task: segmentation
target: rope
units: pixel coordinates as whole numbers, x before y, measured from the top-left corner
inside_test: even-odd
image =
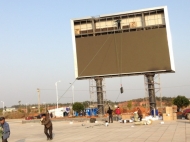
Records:
[[[110,34],[106,40],[100,48],[95,55],[87,65],[84,69],[79,76],[82,75],[82,74],[90,64],[98,54],[108,40],[110,38],[111,34]]]
[[[117,44],[116,44],[116,37],[115,37],[115,33],[114,33],[115,49],[116,49],[116,56],[117,56],[117,68],[118,68],[118,73],[120,77],[120,83],[122,88],[122,76],[121,73],[122,73],[122,33],[120,34],[120,53],[121,55],[120,55],[121,57],[120,57],[120,62],[119,62],[119,59],[118,59],[119,57],[118,57]],[[119,65],[119,63],[121,64]],[[120,67],[119,67],[120,66]]]
[[[118,74],[119,72],[119,65],[118,56],[117,47],[115,34],[114,32],[114,38],[115,48],[116,52],[117,62]]]
[[[119,93],[117,97],[115,103],[117,101],[121,93]]]
[[[84,69],[79,76],[82,75],[82,74],[87,68],[94,59],[98,54],[104,46],[106,42],[107,42],[111,35],[111,34],[107,37],[106,41],[105,41],[97,52],[87,65]],[[70,85],[68,88],[69,89],[65,89],[67,90],[63,93],[63,96],[62,94],[58,100],[59,101],[68,91],[76,81],[76,78]]]
[[[121,48],[121,54],[120,52],[121,56],[121,60],[119,61],[121,61],[120,72],[120,78],[121,88],[122,86],[122,74],[121,76],[122,70],[122,34],[121,32],[120,38],[121,44],[120,42]]]
[[[103,64],[107,56],[110,49],[110,46],[113,40],[112,39],[108,47],[106,48],[108,48],[107,51],[107,52],[104,59],[102,60],[102,64]],[[101,67],[101,65],[99,69],[100,71]]]

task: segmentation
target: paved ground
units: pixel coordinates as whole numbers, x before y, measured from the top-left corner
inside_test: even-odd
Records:
[[[164,124],[160,124],[160,121],[154,121],[152,125],[133,126],[133,123],[128,123],[126,124],[115,122],[106,127],[102,123],[95,124],[84,122],[76,122],[70,125],[69,122],[65,122],[61,121],[57,122],[53,122],[54,129],[53,131],[54,135],[54,139],[51,141],[62,142],[101,142],[158,142],[156,141],[163,142],[190,142],[190,122],[186,120],[179,120],[177,121],[169,121]],[[13,120],[9,121],[8,119],[11,129],[11,137],[9,138],[9,142],[43,142],[47,140],[43,132],[43,126],[38,123],[31,123],[21,124],[21,121],[17,121]],[[83,123],[86,126],[82,126]]]

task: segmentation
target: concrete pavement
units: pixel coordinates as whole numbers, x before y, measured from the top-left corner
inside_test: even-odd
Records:
[[[124,124],[123,123],[115,122],[106,127],[103,125],[103,122],[99,122],[98,124],[93,123],[81,122],[74,122],[73,124],[69,124],[69,122],[61,121],[57,122],[53,122],[53,127],[54,139],[51,141],[62,142],[66,141],[71,142],[89,142],[87,141],[94,142],[190,142],[190,122],[187,120],[179,120],[177,121],[166,121],[165,124],[160,124],[160,121],[154,121],[152,125],[145,125],[137,126],[132,123],[128,123]],[[43,126],[39,123],[30,123],[22,124],[21,121],[7,120],[9,122],[11,129],[11,135],[8,142],[45,142],[46,140],[45,134],[43,132]],[[83,123],[86,126],[82,126]]]

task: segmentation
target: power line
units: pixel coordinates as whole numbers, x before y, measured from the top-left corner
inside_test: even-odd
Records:
[[[185,87],[189,87],[190,85],[183,85],[179,86],[175,86],[161,87],[164,88],[176,88]],[[134,89],[124,89],[127,90],[144,90],[144,88],[136,88],[138,89],[132,88]],[[49,91],[54,90],[56,89],[42,89],[40,90]],[[71,91],[73,90],[69,90],[67,89],[65,90],[59,89],[59,91],[68,91],[66,90]],[[90,91],[88,90],[74,90],[77,91]],[[121,91],[119,90],[105,90],[108,91]]]

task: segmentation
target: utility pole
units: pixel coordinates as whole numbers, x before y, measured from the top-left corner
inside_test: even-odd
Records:
[[[74,106],[74,86],[71,82],[70,84],[72,85],[72,103]],[[74,115],[74,110],[73,112],[73,117]]]
[[[45,106],[45,112],[47,112],[46,102],[43,102],[43,103]]]
[[[160,74],[159,75],[159,85],[160,97],[160,106],[162,109],[162,98],[161,87]]]
[[[57,81],[55,84],[56,88],[56,98],[57,108],[58,110],[58,100],[59,102],[58,97],[58,92],[57,83],[62,81],[59,81],[61,80]]]
[[[72,85],[72,102],[74,105],[74,86],[71,82],[70,84]]]
[[[26,115],[27,113],[27,102],[26,104]]]
[[[40,90],[41,89],[37,88],[38,96],[38,113],[40,113]]]

